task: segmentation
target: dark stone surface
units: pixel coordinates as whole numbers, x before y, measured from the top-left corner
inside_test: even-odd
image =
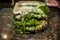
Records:
[[[57,37],[58,35],[57,34],[60,29],[58,27],[60,27],[60,24],[59,23],[60,23],[60,20],[59,17],[60,17],[60,15],[59,15],[59,9],[58,8],[50,8],[49,19],[48,19],[47,29],[45,29],[45,30],[38,33],[35,33],[35,34],[23,34],[23,35],[14,34],[14,31],[13,31],[13,25],[12,25],[13,17],[12,16],[14,15],[12,13],[13,8],[4,8],[0,10],[0,33],[6,33],[7,32],[9,34],[9,37],[11,36],[11,38],[9,38],[10,40],[57,40]],[[13,35],[13,37],[11,35]],[[57,30],[58,29],[58,31]],[[13,34],[14,34],[14,35]]]

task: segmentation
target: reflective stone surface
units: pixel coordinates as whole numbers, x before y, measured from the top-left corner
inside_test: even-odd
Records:
[[[57,35],[58,37],[57,32],[59,35],[58,31],[59,32],[60,23],[60,19],[59,16],[60,18],[59,9],[57,8],[50,8],[49,18],[48,21],[47,28],[46,29],[39,32],[40,33],[28,34],[22,34],[24,35],[19,34],[21,35],[15,34],[14,28],[12,24],[13,19],[13,15],[12,12],[13,8],[2,8],[0,11],[0,40],[3,40],[2,37],[1,33],[2,34],[7,34],[8,36],[8,38],[4,40],[57,40]]]

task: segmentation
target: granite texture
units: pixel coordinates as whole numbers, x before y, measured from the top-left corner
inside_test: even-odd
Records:
[[[3,8],[0,10],[0,36],[1,34],[2,33],[7,33],[9,35],[8,38],[10,40],[57,40],[57,36],[59,36],[57,34],[59,30],[58,31],[56,30],[60,28],[57,28],[60,26],[59,22],[60,24],[60,18],[59,20],[60,15],[59,14],[59,9],[57,8],[50,8],[50,11],[48,21],[47,28],[46,29],[41,31],[37,33],[31,34],[22,34],[24,35],[19,34],[21,35],[15,34],[14,28],[12,24],[13,20],[13,16],[12,12],[13,8]],[[0,38],[2,40],[2,39],[1,35]]]

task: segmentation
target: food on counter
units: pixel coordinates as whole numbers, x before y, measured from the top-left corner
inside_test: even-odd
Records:
[[[47,23],[48,13],[49,15],[49,10],[47,6],[46,7],[45,3],[41,3],[35,2],[37,3],[32,2],[31,4],[27,3],[22,3],[18,6],[19,8],[19,10],[15,13],[14,14],[14,20],[13,24],[17,33],[23,33],[30,32],[28,33],[33,32],[40,30],[42,30],[42,28],[44,28]]]

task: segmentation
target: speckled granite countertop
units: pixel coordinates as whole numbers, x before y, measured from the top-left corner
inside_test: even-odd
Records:
[[[60,22],[59,16],[60,17],[59,13],[59,9],[57,8],[49,8],[51,9],[51,13],[50,11],[48,22],[47,27],[46,29],[41,31],[41,32],[34,34],[24,34],[19,36],[18,34],[14,34],[12,22],[13,18],[11,17],[13,16],[12,12],[13,8],[4,8],[0,10],[0,34],[3,33],[8,33],[10,36],[9,37],[13,35],[13,34],[15,35],[11,38],[9,39],[12,40],[57,40],[57,34],[59,30],[58,27],[59,26],[60,26],[59,24]],[[1,37],[0,35],[0,39],[2,40]],[[58,29],[58,31],[56,30]]]

